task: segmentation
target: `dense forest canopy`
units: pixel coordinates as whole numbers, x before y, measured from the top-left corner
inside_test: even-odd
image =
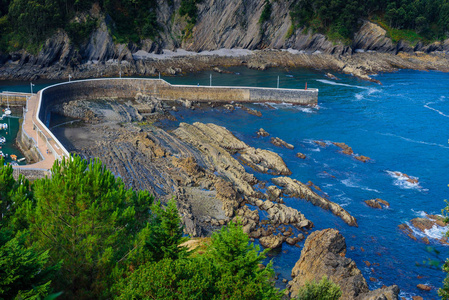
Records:
[[[304,26],[309,27],[316,31],[324,33],[334,34],[338,37],[345,38],[351,38],[353,34],[361,25],[361,20],[369,18],[379,23],[388,29],[411,30],[420,35],[427,40],[437,40],[447,38],[449,31],[449,0],[297,0],[291,12],[291,16],[295,25]]]
[[[106,23],[116,43],[138,42],[147,38],[154,40],[158,38],[162,27],[157,18],[158,1],[154,0],[8,0],[0,0],[0,50],[11,51],[23,48],[37,52],[45,39],[59,29],[65,30],[74,44],[79,46],[89,38],[90,34],[98,25],[98,20],[86,13],[95,2],[106,17]],[[449,0],[288,0],[291,18],[293,22],[291,33],[296,29],[305,28],[325,34],[334,40],[350,41],[365,19],[370,19],[385,28],[393,41],[404,39],[414,42],[419,40],[427,42],[444,39],[449,36]],[[187,25],[183,33],[189,37],[198,18],[198,5],[202,0],[181,0],[178,8],[172,0],[165,0],[172,13],[186,17]],[[260,19],[265,22],[270,22],[271,10],[274,0],[264,0],[264,10]]]

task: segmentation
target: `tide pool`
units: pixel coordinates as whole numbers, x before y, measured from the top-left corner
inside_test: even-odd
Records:
[[[301,199],[285,198],[285,204],[299,210],[316,225],[313,230],[336,228],[345,236],[347,245],[347,256],[354,260],[372,289],[387,285],[398,284],[401,290],[401,295],[409,299],[415,294],[426,298],[438,298],[437,289],[441,286],[445,275],[440,268],[430,266],[429,261],[442,261],[449,257],[449,247],[430,239],[430,244],[412,240],[399,230],[398,225],[425,214],[440,214],[447,198],[449,179],[447,172],[449,168],[449,74],[437,72],[400,71],[377,76],[383,85],[361,81],[349,76],[336,74],[341,80],[337,81],[326,78],[323,72],[308,70],[296,70],[272,69],[265,71],[257,71],[244,68],[231,68],[232,74],[212,73],[212,84],[226,86],[230,85],[241,86],[276,87],[278,75],[280,87],[291,88],[304,88],[307,81],[308,88],[319,88],[319,108],[312,108],[278,104],[269,105],[255,104],[249,106],[262,112],[262,117],[253,116],[240,109],[229,111],[222,108],[202,110],[181,110],[175,114],[179,122],[209,122],[224,126],[250,146],[270,150],[280,154],[292,172],[292,177],[305,183],[310,180],[327,194],[330,200],[340,204],[358,220],[358,228],[348,226],[338,217]],[[290,279],[291,269],[299,258],[301,249],[284,244],[282,250],[273,255],[276,272],[280,273],[279,277]],[[210,85],[210,72],[202,72],[185,76],[162,78],[173,84]],[[350,146],[356,154],[370,157],[371,161],[364,163],[344,154],[331,142],[343,142]],[[378,210],[368,207],[363,201],[379,197],[391,203],[389,209]],[[0,90],[29,91],[29,83],[15,84],[0,81]],[[294,150],[276,147],[270,143],[270,137],[277,137],[295,146]],[[414,185],[394,173],[401,172],[418,179],[418,183]],[[255,133],[261,127],[271,134],[269,138],[259,138]],[[426,232],[428,237],[442,237],[443,233],[433,229]],[[421,283],[433,287],[431,292],[420,291],[416,286]],[[258,178],[269,181],[272,176],[256,174]],[[324,148],[316,144],[315,140],[324,141],[328,145]],[[296,157],[297,152],[304,153],[307,158],[303,160]],[[34,87],[41,89],[49,83],[41,83]]]

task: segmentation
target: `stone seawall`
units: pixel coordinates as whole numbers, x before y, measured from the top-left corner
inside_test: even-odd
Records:
[[[51,177],[51,172],[50,170],[40,169],[22,168],[18,167],[13,167],[13,177],[17,180],[19,177],[19,175],[22,175],[29,180],[32,181],[39,179],[41,179],[47,177]]]
[[[229,101],[240,102],[285,102],[302,105],[316,105],[318,97],[318,89],[312,89],[307,90],[285,89],[264,88],[242,87],[221,87],[172,85],[165,81],[160,79],[143,79],[126,78],[122,79],[101,79],[74,81],[55,85],[45,89],[42,92],[41,106],[39,117],[45,124],[48,107],[57,102],[76,100],[92,100],[104,98],[134,98],[137,93],[154,96],[162,100],[176,100],[185,99],[193,101],[210,102],[225,102]]]

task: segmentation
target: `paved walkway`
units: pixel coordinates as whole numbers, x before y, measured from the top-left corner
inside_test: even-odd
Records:
[[[48,132],[48,129],[40,124],[39,123],[36,117],[37,112],[39,103],[40,91],[29,98],[28,103],[28,109],[26,113],[24,122],[22,126],[22,130],[27,133],[29,137],[33,138],[38,144],[38,148],[44,159],[38,162],[33,164],[16,167],[14,168],[20,168],[27,169],[25,168],[47,169],[51,169],[55,160],[55,156],[51,151],[51,146],[56,151],[56,154],[62,157],[64,152],[62,151]],[[41,132],[38,137],[38,131]]]

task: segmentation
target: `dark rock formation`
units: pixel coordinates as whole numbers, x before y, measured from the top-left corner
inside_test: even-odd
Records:
[[[326,229],[321,231],[317,231],[311,234],[307,239],[302,250],[300,258],[295,265],[292,271],[293,280],[289,282],[290,287],[291,297],[296,297],[300,287],[313,280],[318,281],[324,276],[326,276],[341,287],[342,295],[341,299],[398,299],[399,289],[397,286],[391,286],[373,291],[369,291],[368,284],[353,260],[346,257],[346,245],[344,237],[335,229]]]

